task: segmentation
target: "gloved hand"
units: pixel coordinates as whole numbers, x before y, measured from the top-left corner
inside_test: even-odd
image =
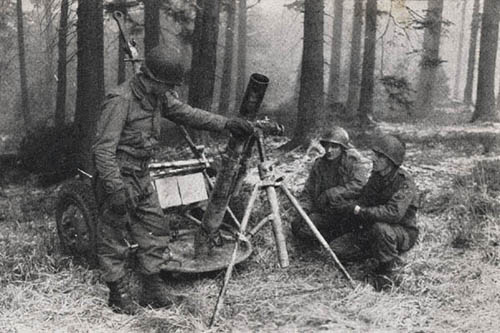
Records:
[[[244,137],[250,136],[254,131],[254,129],[252,125],[249,121],[243,119],[237,118],[230,118],[226,123],[225,128],[235,137],[241,138]]]
[[[327,194],[326,191],[323,191],[319,196],[317,200],[317,204],[323,209],[328,207],[329,205],[329,199]]]
[[[354,203],[349,203],[342,206],[341,207],[342,212],[345,214],[356,215],[355,212],[355,207],[358,206]]]
[[[126,198],[125,189],[123,189],[118,191],[111,194],[109,199],[111,211],[116,214],[122,216],[126,214],[127,212]]]
[[[323,206],[323,207],[332,206],[333,208],[337,207],[341,205],[345,202],[341,195],[342,191],[338,189],[340,188],[333,187],[324,191],[319,197],[318,200],[319,204]]]
[[[206,169],[206,171],[208,176],[210,177],[214,177],[216,176],[218,172],[217,169],[211,166]]]

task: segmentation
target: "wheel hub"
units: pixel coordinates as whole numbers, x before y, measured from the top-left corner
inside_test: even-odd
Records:
[[[79,207],[71,203],[63,213],[61,220],[62,233],[65,243],[72,252],[82,254],[90,251],[90,245],[91,241],[90,236],[90,231],[83,214]]]

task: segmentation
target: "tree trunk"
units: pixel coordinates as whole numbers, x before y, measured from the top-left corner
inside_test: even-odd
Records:
[[[483,9],[480,42],[478,69],[478,79],[476,107],[471,121],[496,120],[497,116],[495,106],[495,92],[494,94],[496,60],[498,44],[498,39],[500,12],[500,4],[497,3],[497,0],[485,0]]]
[[[226,18],[226,25],[223,68],[223,73],[221,85],[221,90],[219,104],[219,113],[223,115],[228,114],[230,104],[230,100],[232,84],[232,74],[233,52],[235,20],[235,0],[230,0],[226,6],[227,17]]]
[[[236,104],[238,107],[241,103],[243,98],[243,94],[246,86],[246,62],[247,52],[246,48],[247,40],[247,15],[246,0],[239,0],[238,15],[237,59],[237,67],[236,90]]]
[[[285,149],[291,149],[299,145],[306,144],[309,140],[313,129],[322,122],[324,115],[324,70],[323,39],[324,29],[323,25],[324,17],[323,13],[324,7],[323,0],[309,0],[305,2],[304,19],[304,31],[302,60],[300,80],[300,88],[298,106],[297,120],[293,139],[286,145]]]
[[[30,131],[32,127],[32,122],[30,110],[29,99],[29,95],[27,83],[26,64],[25,54],[24,33],[23,17],[22,6],[22,0],[17,0],[16,10],[17,18],[17,37],[18,45],[19,63],[20,77],[21,99],[21,109],[26,130]]]
[[[439,55],[440,40],[442,23],[443,0],[428,0],[428,5],[426,19],[426,26],[424,32],[423,53],[420,65],[420,72],[417,90],[416,108],[418,117],[424,117],[430,113],[434,103],[433,96],[436,74],[440,66],[441,62]]]
[[[348,96],[346,104],[347,114],[352,118],[354,118],[359,103],[360,83],[360,72],[362,32],[363,16],[363,0],[354,0],[354,7],[352,23],[352,31],[350,56],[349,79]]]
[[[362,76],[358,116],[362,125],[370,124],[370,116],[373,112],[374,77],[376,53],[376,40],[377,18],[377,0],[367,0],[365,16],[365,28],[364,47],[362,71]]]
[[[144,4],[144,53],[147,57],[150,51],[159,44],[160,38],[160,4],[161,0],[148,0],[143,2]]]
[[[292,107],[296,109],[298,108],[298,103],[300,92],[301,83],[302,59],[302,54],[300,59],[300,61],[297,66],[296,75],[294,80],[293,95],[293,102]]]
[[[463,1],[462,5],[461,14],[461,25],[459,39],[456,68],[455,75],[454,98],[457,99],[459,98],[459,94],[461,78],[462,74],[462,61],[464,36],[465,24],[465,16],[467,4],[466,0],[461,0]]]
[[[77,134],[80,141],[79,158],[79,163],[88,173],[93,171],[90,155],[90,149],[95,132],[96,121],[100,112],[104,94],[104,72],[103,29],[103,2],[99,0],[86,0],[79,2],[77,12],[78,19],[77,26],[77,50],[78,54],[77,73],[77,95],[76,100],[75,123],[78,132]]]
[[[472,97],[474,78],[476,58],[477,46],[477,41],[481,18],[480,20],[479,6],[480,8],[480,0],[474,0],[471,28],[469,47],[468,55],[467,74],[466,83],[464,91],[464,102],[468,105],[472,105]]]
[[[67,77],[66,73],[67,51],[68,16],[69,4],[69,0],[61,0],[61,7],[59,27],[58,52],[58,72],[56,105],[55,116],[55,121],[54,121],[56,129],[60,129],[64,126],[65,122],[66,93]]]
[[[197,38],[194,40],[189,89],[188,103],[194,107],[200,108],[206,110],[211,110],[215,83],[217,44],[219,17],[219,1],[215,0],[197,0],[198,7],[201,8],[197,15],[194,34]]]
[[[52,20],[54,10],[53,6],[54,2],[53,0],[45,0],[43,3],[43,9],[44,21],[43,31],[45,39],[45,70],[44,87],[43,91],[44,95],[43,102],[43,108],[49,110],[54,110],[54,73],[54,68],[53,64],[54,58],[54,47],[53,47],[55,38],[53,32],[53,18]]]
[[[339,101],[340,87],[340,77],[341,59],[343,24],[343,6],[344,0],[335,0],[334,14],[331,43],[331,48],[330,67],[328,89],[327,99],[330,105]]]

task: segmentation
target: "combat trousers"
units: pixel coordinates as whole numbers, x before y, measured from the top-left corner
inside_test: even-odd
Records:
[[[398,258],[398,255],[411,249],[417,241],[418,235],[418,231],[412,228],[408,228],[399,224],[393,224],[378,222],[369,227],[369,238],[370,242],[369,247],[371,250],[374,258],[378,259],[379,263],[386,263]]]
[[[418,237],[418,231],[398,224],[393,224],[378,222],[369,227],[361,229],[355,232],[350,232],[335,239],[330,244],[332,250],[336,253],[340,260],[349,261],[355,261],[368,258],[373,258],[377,259],[379,263],[388,263],[398,258],[400,254],[407,251],[413,247]]]
[[[385,263],[397,258],[402,253],[407,251],[413,247],[418,237],[418,231],[398,224],[392,224],[381,222],[377,222],[370,226],[365,225],[358,219],[351,217],[342,216],[341,214],[331,214],[313,213],[309,215],[312,221],[326,240],[330,243],[332,250],[336,253],[340,260],[349,261],[353,261],[368,258],[376,258],[380,263]],[[313,234],[305,223],[300,218],[293,221],[292,226],[292,231],[296,237],[305,242],[317,243]]]
[[[340,212],[333,212],[327,213],[314,212],[309,214],[311,220],[327,242],[329,242],[338,237],[349,232],[356,230],[359,226],[352,224],[348,217]],[[315,242],[316,238],[311,230],[304,220],[299,216],[298,216],[292,220],[292,231],[295,237],[304,242]]]
[[[168,245],[170,228],[168,222],[165,218],[159,203],[157,192],[154,190],[149,173],[122,172],[122,178],[124,182],[128,198],[127,203],[127,214],[120,216],[110,210],[109,196],[102,189],[102,185],[98,178],[96,182],[96,195],[99,206],[99,218],[97,232],[97,253],[100,265],[103,272],[103,279],[108,282],[113,282],[123,277],[126,273],[126,265],[131,249],[130,245],[137,244],[136,255],[140,273],[147,275],[154,274],[159,272],[163,264],[169,260],[169,252]]]

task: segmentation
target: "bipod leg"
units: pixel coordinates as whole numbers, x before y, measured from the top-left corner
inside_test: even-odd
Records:
[[[318,240],[322,245],[331,255],[334,261],[340,269],[341,271],[348,280],[353,288],[357,288],[355,283],[345,268],[341,263],[338,258],[324,238],[309,217],[303,209],[299,203],[284,184],[279,185],[283,191],[292,204],[301,216],[305,221]]]
[[[266,190],[269,203],[271,208],[272,214],[272,221],[273,232],[277,249],[278,257],[281,268],[285,268],[289,266],[289,259],[287,250],[286,245],[286,241],[283,230],[282,222],[279,210],[278,198],[277,197],[276,191],[274,184],[266,186]]]
[[[210,328],[213,326],[217,318],[219,312],[224,302],[225,293],[226,293],[229,281],[231,277],[232,273],[236,260],[239,247],[239,240],[243,237],[253,208],[259,191],[260,184],[256,184],[253,189],[251,196],[249,200],[242,220],[241,225],[237,239],[236,239],[234,248],[229,265],[228,266],[225,273],[224,282],[219,294],[217,301],[210,323]]]
[[[273,232],[277,249],[279,262],[282,269],[289,266],[289,260],[286,245],[286,240],[283,231],[281,216],[280,216],[278,200],[275,187],[278,186],[274,177],[273,164],[267,158],[263,143],[262,134],[261,132],[256,132],[256,141],[260,159],[259,170],[259,175],[266,189],[268,199],[273,215],[272,220]]]

